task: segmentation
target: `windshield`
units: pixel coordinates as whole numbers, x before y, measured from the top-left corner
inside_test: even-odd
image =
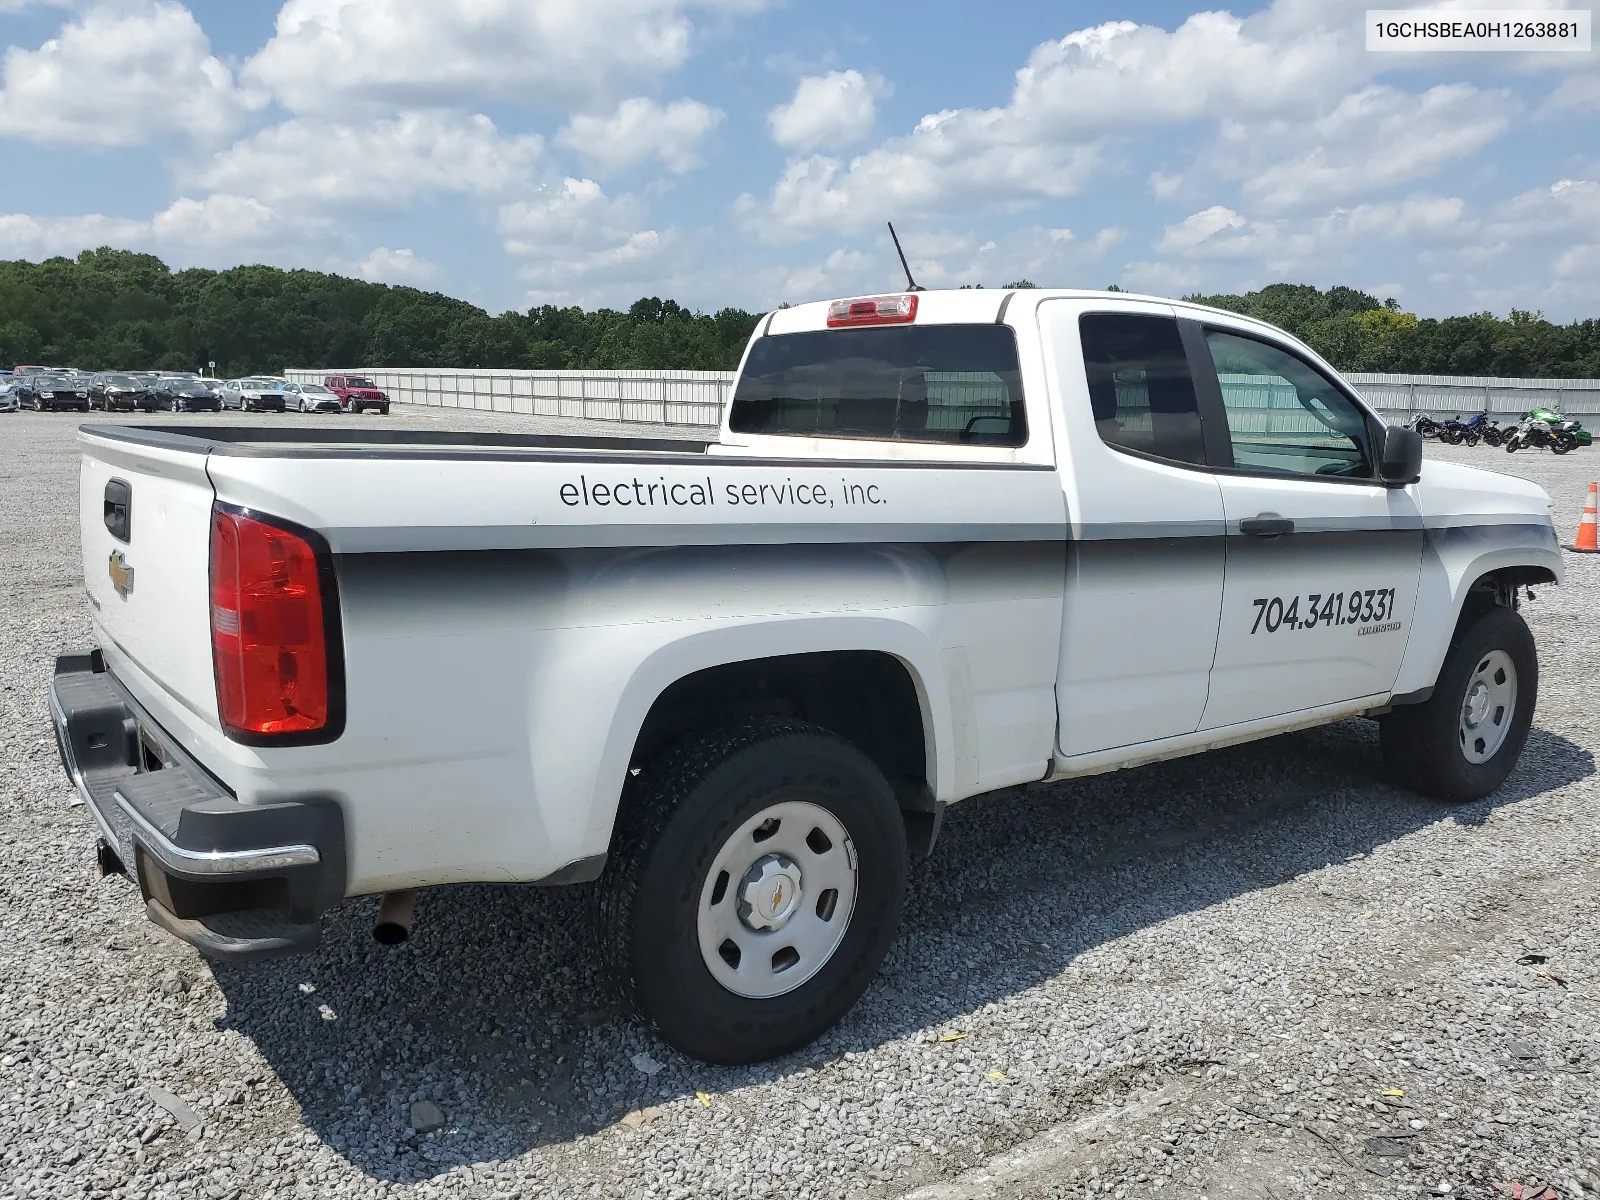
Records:
[[[739,379],[730,414],[730,429],[742,433],[1020,446],[1028,437],[1015,336],[1008,327],[986,324],[891,327],[818,331],[763,337],[754,344]]]
[[[138,381],[130,376],[117,374],[118,375],[107,375],[102,377],[103,382],[108,386],[129,387],[138,386]]]
[[[209,386],[203,383],[192,381],[187,381],[177,385],[176,390],[186,395],[200,395],[209,394],[211,390]]]
[[[331,391],[322,385],[312,384],[299,385],[299,390],[307,394],[319,394],[332,395]]]

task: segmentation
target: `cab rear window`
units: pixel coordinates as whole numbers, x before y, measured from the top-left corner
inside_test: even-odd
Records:
[[[1013,332],[1006,326],[984,324],[912,326],[816,331],[768,336],[755,341],[739,379],[730,414],[730,430],[741,433],[958,444],[1021,446],[1028,438],[1017,348]]]

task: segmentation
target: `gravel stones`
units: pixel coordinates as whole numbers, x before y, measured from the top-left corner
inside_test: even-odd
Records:
[[[822,1042],[778,1063],[732,1070],[688,1062],[618,1015],[591,962],[587,889],[450,888],[429,893],[404,954],[373,945],[371,900],[352,900],[327,917],[323,947],[307,958],[215,967],[150,926],[130,882],[94,874],[92,829],[61,775],[43,701],[53,655],[89,643],[76,538],[76,419],[27,413],[0,417],[0,802],[0,1197],[217,1198],[739,1197],[888,1197],[980,1179],[993,1197],[1220,1197],[1495,1195],[1501,1181],[1549,1181],[1564,1198],[1600,1192],[1600,1008],[1600,852],[1595,612],[1600,560],[1568,557],[1569,582],[1525,606],[1543,661],[1539,714],[1522,763],[1502,793],[1476,805],[1442,807],[1401,793],[1382,776],[1373,728],[1359,720],[1187,760],[952,807],[933,859],[911,865],[906,927],[860,1007]],[[1569,537],[1597,458],[1429,446],[1430,455],[1531,475],[1553,492],[1559,535]],[[555,422],[399,406],[388,422],[427,427],[571,429]],[[356,417],[251,419],[346,426]],[[424,1103],[441,1117],[429,1133],[412,1125]],[[1404,1156],[1368,1153],[1378,1138],[1408,1147]],[[187,1133],[156,1087],[193,1114]]]

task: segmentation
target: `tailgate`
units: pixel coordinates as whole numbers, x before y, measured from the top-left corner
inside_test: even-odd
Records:
[[[206,454],[102,440],[86,433],[80,478],[80,524],[86,585],[101,643],[108,651],[119,651],[173,699],[214,726],[217,722],[210,633],[209,546],[213,490],[206,472]],[[126,502],[126,531],[112,531],[112,507]],[[146,703],[165,709],[162,696],[146,696]]]

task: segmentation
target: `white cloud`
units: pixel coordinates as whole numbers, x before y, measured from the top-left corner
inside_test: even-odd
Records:
[[[1125,21],[1099,25],[1036,47],[1017,74],[1009,103],[998,108],[946,110],[924,116],[910,134],[892,139],[850,161],[818,156],[790,160],[766,203],[744,196],[737,207],[749,227],[768,238],[803,237],[817,231],[859,228],[894,214],[905,216],[1068,197],[1080,192],[1105,161],[1110,139],[1156,126],[1177,124],[1225,113],[1286,117],[1313,113],[1322,97],[1349,89],[1360,24],[1279,30],[1260,17],[1245,22],[1227,13],[1207,12],[1189,17],[1175,32]]]
[[[205,142],[223,137],[235,129],[247,105],[228,68],[211,53],[207,37],[187,8],[170,0],[131,0],[99,5],[68,24],[35,51],[12,45],[5,53],[3,90],[0,94],[0,134],[34,141],[103,146],[133,146],[176,136]]]
[[[610,116],[577,114],[557,136],[557,142],[575,149],[606,171],[618,172],[656,157],[671,172],[682,173],[700,165],[699,144],[722,120],[725,113],[692,99],[681,99],[664,107],[643,96],[624,100]]]
[[[95,214],[58,217],[39,217],[23,214],[0,215],[0,252],[17,257],[37,258],[52,255],[75,255],[83,249],[107,245],[157,253],[178,264],[191,264],[215,255],[237,257],[304,247],[327,239],[331,231],[325,223],[298,219],[291,221],[252,198],[217,193],[202,199],[182,197],[146,221]]]
[[[801,78],[791,101],[771,109],[767,118],[773,141],[787,149],[805,151],[843,147],[862,140],[871,133],[876,117],[876,99],[889,93],[888,85],[879,77],[870,78],[854,69]]]
[[[1327,204],[1372,193],[1401,183],[1430,176],[1449,163],[1472,156],[1507,129],[1518,110],[1517,102],[1505,91],[1485,91],[1463,84],[1440,85],[1417,95],[1386,86],[1372,85],[1342,97],[1331,110],[1308,123],[1276,121],[1226,125],[1215,152],[1204,157],[1210,163],[1227,165],[1223,173],[1242,172],[1246,197],[1274,209]]]
[[[479,105],[494,100],[589,108],[602,107],[681,66],[689,55],[693,30],[689,14],[696,0],[355,0],[286,0],[277,17],[275,35],[245,66],[243,75],[296,113],[345,113],[349,110]],[[717,0],[700,0],[699,6],[717,7]]]
[[[299,117],[268,128],[240,142],[191,173],[192,182],[210,189],[250,195],[274,206],[321,211],[344,209],[393,210],[420,194],[450,192],[479,196],[503,195],[530,185],[544,149],[538,135],[506,136],[486,116],[412,112],[365,124],[341,124]]]
[[[505,238],[506,252],[519,256],[537,256],[555,254],[564,246],[591,248],[615,244],[631,239],[647,216],[643,204],[633,197],[610,198],[596,181],[567,177],[560,185],[542,188],[532,197],[505,205],[499,211],[498,230]]]
[[[354,273],[366,280],[393,284],[418,285],[430,282],[438,276],[438,268],[433,262],[417,255],[409,248],[393,249],[381,246],[374,249],[359,262],[353,265]]]
[[[1222,205],[1212,206],[1166,228],[1156,250],[1177,258],[1243,261],[1262,265],[1268,272],[1277,274],[1327,262],[1336,253],[1382,241],[1438,240],[1460,242],[1479,225],[1467,215],[1463,199],[1414,195],[1398,202],[1363,204],[1306,220],[1251,220]]]

